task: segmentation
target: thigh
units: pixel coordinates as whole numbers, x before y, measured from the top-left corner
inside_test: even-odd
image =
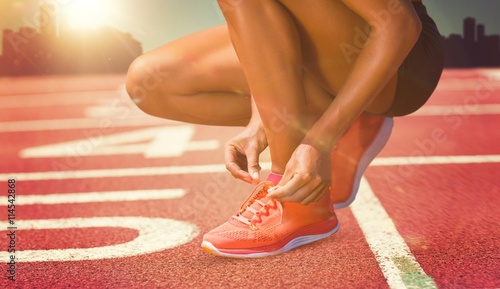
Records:
[[[204,30],[188,35],[149,52],[141,56],[133,62],[129,69],[127,80],[127,90],[136,103],[144,112],[158,117],[185,122],[212,125],[246,125],[251,114],[250,91],[237,56],[234,50],[227,31],[227,27],[223,25]]]
[[[210,92],[219,91],[246,94],[250,93],[243,71],[228,34],[226,25],[221,25],[190,34],[153,50],[140,57],[139,65],[146,65],[163,77],[162,86],[168,93],[176,95],[188,95],[203,92]]]

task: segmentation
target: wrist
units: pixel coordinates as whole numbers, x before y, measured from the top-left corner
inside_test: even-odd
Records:
[[[301,144],[308,145],[313,147],[317,150],[321,152],[330,152],[335,146],[336,145],[332,145],[330,141],[325,139],[324,137],[320,137],[307,134],[301,143]]]
[[[249,121],[247,125],[246,126],[247,128],[259,130],[262,129],[264,129],[264,125],[263,125],[262,121],[258,115],[256,116],[252,115],[252,116]]]
[[[336,147],[338,140],[333,133],[329,130],[325,128],[322,129],[315,125],[308,132],[304,138],[301,143],[313,146],[315,148],[320,151],[325,152],[330,152]]]
[[[318,120],[314,124],[307,133],[303,141],[303,143],[309,144],[322,151],[326,151],[331,152],[337,145],[338,141],[339,141],[355,119],[351,113],[346,113],[342,110],[338,109],[335,113],[325,114]]]
[[[262,126],[263,126],[261,118],[259,113],[258,108],[252,96],[251,101],[251,116],[250,118],[249,125]]]
[[[266,144],[267,146],[267,140],[265,132],[265,128],[260,118],[256,119],[251,119],[249,123],[247,125],[242,133],[247,136],[252,138],[256,137],[259,141]]]

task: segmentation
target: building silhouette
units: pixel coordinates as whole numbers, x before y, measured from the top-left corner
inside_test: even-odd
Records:
[[[444,37],[445,53],[446,57],[445,62],[445,67],[496,67],[500,66],[500,35],[485,35],[485,26],[481,24],[476,24],[476,19],[472,18],[466,18],[463,22],[463,36],[456,34],[451,34],[448,38]]]
[[[3,30],[2,36],[3,42],[3,53],[0,57],[0,76],[42,75],[47,74],[78,74],[101,73],[122,73],[126,72],[131,62],[142,53],[142,45],[128,33],[124,33],[108,26],[92,30],[68,30],[60,29],[57,15],[50,13],[51,8],[42,3],[40,7],[40,15],[44,16],[40,23],[39,31],[31,27],[21,27],[18,32],[8,29]],[[500,67],[500,35],[485,35],[485,25],[477,24],[475,18],[466,18],[463,22],[463,35],[453,34],[443,38],[445,49],[445,66],[450,68],[465,67]]]
[[[110,27],[103,27],[92,30],[59,30],[57,15],[48,12],[51,7],[45,7],[43,3],[40,7],[40,15],[45,16],[40,22],[40,31],[30,27],[21,27],[17,32],[7,29],[2,32],[3,45],[2,43],[3,53],[0,57],[0,76],[40,75],[51,74],[125,73],[131,62],[138,56],[142,54],[142,45],[129,34],[122,32]]]

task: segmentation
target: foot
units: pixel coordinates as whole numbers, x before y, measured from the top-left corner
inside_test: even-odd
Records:
[[[328,193],[318,202],[305,206],[294,203],[282,203],[267,197],[267,190],[276,184],[269,180],[258,185],[242,206],[237,214],[231,217],[229,221],[216,228],[204,235],[202,244],[202,248],[206,251],[219,256],[241,258],[251,258],[262,257],[280,254],[300,246],[328,237],[339,229],[339,224],[334,212],[330,208],[330,197]]]
[[[349,206],[354,200],[356,196],[361,178],[368,166],[384,147],[388,140],[392,130],[393,124],[392,118],[369,115],[365,113],[358,118],[340,140],[337,146],[331,153],[332,174],[331,197],[335,210]]]

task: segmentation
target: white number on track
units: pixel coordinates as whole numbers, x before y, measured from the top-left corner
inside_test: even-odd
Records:
[[[90,131],[83,131],[85,138],[72,141],[58,143],[28,148],[25,149],[20,152],[20,158],[74,157],[108,155],[141,154],[148,158],[177,157],[188,151],[214,150],[220,146],[218,140],[198,141],[191,141],[195,131],[195,127],[191,126],[170,126],[168,127],[156,127],[120,133],[105,135],[100,130]]]

